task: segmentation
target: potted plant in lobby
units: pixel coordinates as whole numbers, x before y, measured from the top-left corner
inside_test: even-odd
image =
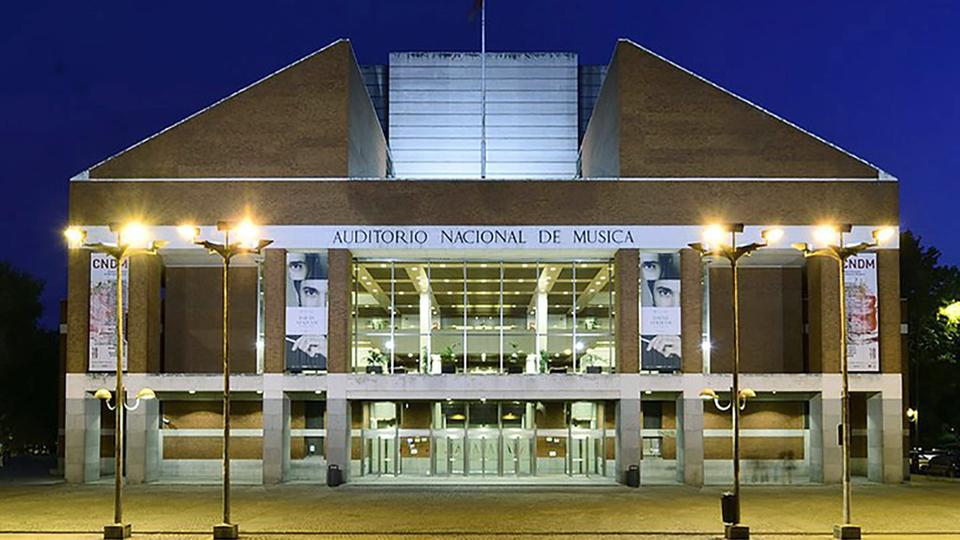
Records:
[[[382,374],[385,357],[379,348],[373,348],[369,350],[366,360],[367,360],[366,372],[371,373]]]
[[[448,374],[456,373],[456,355],[454,350],[459,344],[453,344],[445,347],[440,353],[442,364],[441,373]]]
[[[430,369],[430,360],[427,347],[425,345],[421,350],[419,358],[419,373],[424,374],[429,373]]]
[[[549,373],[549,352],[545,349],[540,351],[539,356],[540,356],[539,361],[539,367],[541,373]]]

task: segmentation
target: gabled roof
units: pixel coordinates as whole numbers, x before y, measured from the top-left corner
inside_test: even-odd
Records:
[[[276,71],[93,166],[75,178],[211,178],[234,177],[348,177],[359,165],[348,144],[354,125],[369,131],[368,116],[376,117],[359,73],[350,42],[340,39]],[[378,125],[375,133],[369,132],[371,146],[386,145]],[[373,166],[373,172],[361,170],[359,175],[380,176]],[[358,99],[350,93],[362,94]]]
[[[807,131],[740,96],[627,39],[619,39],[582,145],[583,176],[659,177],[820,178],[867,178],[888,180],[893,178],[870,163]]]

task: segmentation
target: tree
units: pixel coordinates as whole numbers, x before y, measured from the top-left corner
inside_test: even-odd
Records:
[[[58,407],[58,340],[56,332],[43,329],[38,325],[42,309],[40,297],[44,284],[39,280],[15,269],[5,262],[0,262],[0,442],[6,451],[52,451],[57,439]]]
[[[901,236],[900,249],[901,277],[901,294],[907,298],[908,350],[911,366],[912,388],[910,394],[911,406],[919,411],[919,443],[926,445],[935,445],[960,441],[960,409],[955,401],[960,394],[960,324],[947,318],[940,309],[960,299],[960,268],[939,264],[940,252],[934,247],[922,247],[921,238],[906,230]]]

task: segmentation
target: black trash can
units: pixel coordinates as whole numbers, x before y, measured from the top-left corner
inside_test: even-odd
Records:
[[[726,524],[735,524],[740,522],[739,509],[735,494],[731,492],[723,492],[721,498],[722,521]]]
[[[640,484],[640,471],[638,465],[631,465],[628,469],[625,474],[625,484],[629,487],[638,488]]]
[[[342,472],[338,465],[332,464],[328,466],[327,477],[327,483],[328,487],[337,487],[343,483],[343,477]]]

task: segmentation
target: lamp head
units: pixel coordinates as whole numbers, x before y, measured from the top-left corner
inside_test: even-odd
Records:
[[[777,227],[762,230],[761,236],[768,245],[777,243],[783,238],[784,234],[784,229]]]
[[[150,243],[149,234],[146,228],[138,222],[131,222],[121,226],[119,238],[120,244],[138,248],[148,248]]]
[[[699,395],[700,398],[705,401],[714,400],[718,399],[717,393],[711,388],[704,388]]]
[[[178,226],[177,229],[178,235],[185,240],[192,242],[196,241],[200,234],[200,228],[192,224],[185,223]]]
[[[94,398],[100,400],[104,401],[108,401],[112,398],[112,394],[108,389],[104,388],[99,388],[94,394]]]
[[[805,242],[802,242],[798,243],[792,243],[791,246],[792,248],[802,252],[806,253],[810,251],[809,246],[809,244]]]
[[[746,399],[751,399],[756,397],[756,392],[753,390],[749,388],[742,388],[739,393],[741,398]]]
[[[834,225],[823,225],[816,228],[813,233],[814,239],[820,244],[826,246],[833,245],[837,243],[839,232],[838,228]]]
[[[149,400],[156,399],[156,394],[152,389],[148,388],[142,388],[136,395],[136,400]]]
[[[894,237],[896,233],[896,229],[893,227],[882,227],[884,228],[877,229],[872,232],[873,239],[879,246],[888,242]]]
[[[76,226],[71,226],[66,228],[63,233],[69,248],[74,249],[81,247],[86,238],[87,232]]]
[[[714,224],[706,227],[703,232],[703,238],[706,244],[712,246],[720,246],[729,244],[729,240],[728,235],[729,231],[725,226]]]
[[[906,411],[906,416],[909,422],[913,423],[917,422],[918,418],[918,412],[917,410],[912,408],[908,408]]]

